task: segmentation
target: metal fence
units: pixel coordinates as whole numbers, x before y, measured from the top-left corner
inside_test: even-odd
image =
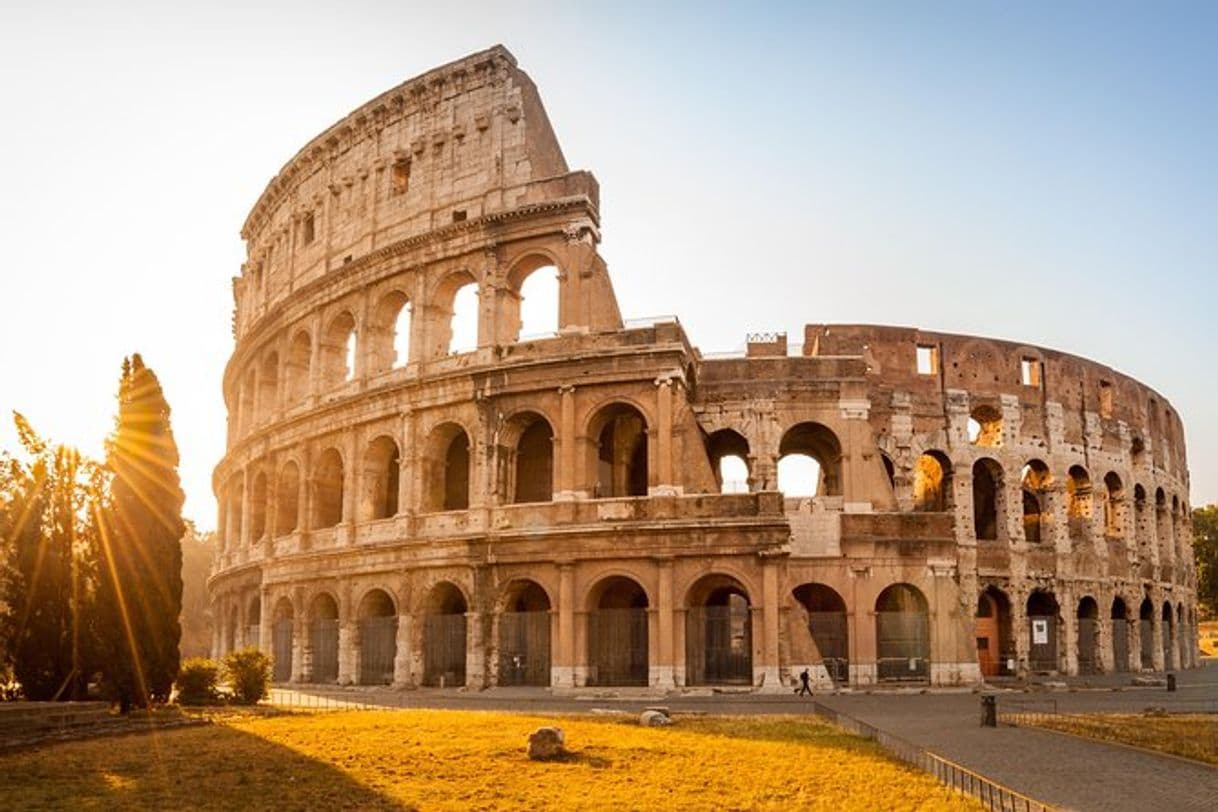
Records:
[[[550,629],[551,623],[549,611],[504,612],[498,617],[499,637],[498,685],[506,686],[550,686]]]
[[[310,625],[310,651],[311,681],[321,683],[336,681],[338,676],[338,655],[339,621],[335,619],[315,619]]]
[[[896,758],[934,776],[943,783],[958,792],[978,800],[986,809],[1004,812],[1052,812],[1053,808],[989,779],[958,764],[846,714],[831,709],[818,702],[813,702],[813,710],[818,715],[855,734],[876,742]]]
[[[273,679],[277,682],[286,682],[291,678],[293,663],[293,621],[289,619],[284,619],[276,622],[273,627],[272,638],[272,651],[274,664],[273,671]]]
[[[925,680],[929,678],[929,617],[924,611],[881,611],[876,614],[877,634],[877,677],[882,681]]]
[[[848,667],[848,637],[846,612],[842,611],[814,611],[808,613],[810,632],[821,655],[823,663],[831,679],[836,683],[847,683],[849,678]]]
[[[687,611],[686,624],[687,677],[690,684],[735,684],[748,685],[752,683],[752,659],[751,612],[746,603],[733,605],[694,607]]]
[[[397,648],[398,617],[394,616],[375,616],[361,619],[359,623],[359,646],[360,683],[366,685],[391,684],[394,678],[394,664]]]
[[[466,642],[467,620],[464,614],[426,615],[424,626],[424,686],[451,687],[464,685],[466,677]]]
[[[646,609],[639,608],[621,609],[598,609],[588,614],[589,641],[589,683],[600,686],[648,685],[648,634]]]

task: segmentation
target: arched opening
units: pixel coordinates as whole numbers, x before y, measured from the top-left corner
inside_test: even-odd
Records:
[[[309,681],[315,683],[332,683],[337,681],[338,673],[338,645],[339,631],[338,606],[334,598],[328,593],[321,593],[314,598],[310,607],[309,651],[310,675]]]
[[[1129,672],[1130,663],[1128,633],[1129,620],[1127,607],[1123,599],[1118,596],[1113,599],[1110,615],[1111,623],[1112,650],[1113,656],[1114,670],[1119,673]]]
[[[425,608],[423,649],[424,658],[424,685],[442,687],[464,686],[466,679],[467,602],[461,590],[451,583],[443,582],[434,587],[428,598]]]
[[[406,366],[410,359],[409,352],[412,309],[407,296],[400,291],[394,290],[382,297],[376,306],[368,329],[369,361],[372,374],[379,374]]]
[[[451,440],[445,452],[444,467],[444,510],[457,510],[468,509],[469,502],[470,452],[468,436],[462,431]]]
[[[244,503],[244,478],[241,474],[233,478],[233,482],[230,486],[230,504],[229,513],[231,530],[226,541],[226,549],[233,551],[241,547],[243,535]]]
[[[1046,464],[1042,460],[1034,459],[1026,464],[1022,470],[1022,501],[1023,523],[1025,540],[1030,543],[1039,543],[1047,538],[1047,521],[1049,517],[1047,510],[1047,495],[1052,483],[1052,477]]]
[[[639,410],[627,404],[615,403],[601,409],[591,423],[591,436],[597,437],[594,497],[603,498],[646,496],[648,492],[648,441],[646,420]]]
[[[1032,671],[1051,672],[1058,670],[1058,652],[1057,645],[1059,608],[1055,597],[1051,591],[1035,590],[1029,596],[1026,607],[1029,638],[1029,666]]]
[[[251,495],[250,519],[251,527],[251,542],[255,544],[262,540],[266,533],[267,501],[268,496],[267,489],[267,478],[265,472],[259,471],[254,480]]]
[[[1191,666],[1190,657],[1191,646],[1189,642],[1188,625],[1186,621],[1184,607],[1181,602],[1176,608],[1176,621],[1175,625],[1177,642],[1177,667],[1183,669]]]
[[[234,606],[230,612],[226,624],[224,641],[226,653],[231,653],[239,648],[238,639],[239,618],[238,609]]]
[[[388,593],[380,589],[372,589],[361,600],[358,611],[359,625],[359,683],[365,685],[385,685],[394,682],[394,663],[397,652],[397,641],[398,619],[394,603]]]
[[[309,392],[310,363],[311,355],[311,339],[308,331],[299,331],[294,336],[290,346],[286,368],[287,399],[289,405],[295,405],[304,402]]]
[[[592,591],[588,616],[588,681],[590,685],[609,686],[648,685],[649,657],[647,614],[648,599],[642,587],[632,579],[620,576],[612,576],[599,583]]]
[[[252,368],[245,377],[240,389],[239,426],[239,434],[243,435],[251,431],[256,426],[256,405],[257,383],[255,372]]]
[[[250,601],[247,607],[245,645],[256,648],[260,647],[261,643],[260,639],[261,635],[261,601],[259,596],[255,595]]]
[[[1003,591],[990,585],[979,595],[975,617],[975,635],[979,667],[984,677],[995,676],[1011,673],[1014,651],[1011,629],[1011,615],[1009,598]]]
[[[913,483],[914,493],[914,510],[918,512],[942,512],[952,509],[952,466],[950,460],[940,451],[929,451],[920,455],[915,466]]]
[[[1099,612],[1097,603],[1091,596],[1085,596],[1079,602],[1076,615],[1078,643],[1078,672],[1085,675],[1099,673],[1100,669],[1099,646]]]
[[[1090,523],[1092,515],[1092,489],[1088,473],[1083,467],[1075,465],[1069,468],[1067,486],[1067,505],[1069,536],[1072,541],[1082,541],[1090,536]]]
[[[838,684],[846,684],[849,680],[848,632],[846,606],[841,596],[829,586],[817,583],[802,584],[793,591],[794,597],[807,609],[809,630],[822,659],[822,663],[831,679]]]
[[[1104,477],[1105,489],[1104,516],[1106,538],[1111,539],[1123,539],[1125,522],[1123,485],[1119,476],[1114,472],[1110,472]]]
[[[479,345],[479,293],[478,286],[471,277],[456,290],[452,299],[452,314],[450,322],[450,336],[447,347],[449,355],[475,351]]]
[[[1142,602],[1139,609],[1140,664],[1143,670],[1152,670],[1154,666],[1153,616],[1154,610],[1151,600],[1147,597]]]
[[[705,443],[711,468],[716,478],[716,482],[720,493],[745,493],[749,491],[749,470],[747,461],[749,457],[749,448],[747,440],[739,433],[731,429],[721,429],[705,437]]]
[[[1155,507],[1156,535],[1159,548],[1160,564],[1166,564],[1171,562],[1173,549],[1170,515],[1168,511],[1168,505],[1165,492],[1162,488],[1157,488],[1155,496]]]
[[[343,312],[332,321],[324,333],[321,345],[321,366],[323,382],[327,388],[335,387],[353,379],[355,374],[356,336],[354,317],[348,312]]]
[[[1002,443],[1003,422],[1001,413],[996,408],[986,405],[979,405],[972,410],[968,423],[968,439],[974,445],[984,447],[1000,447]]]
[[[710,575],[699,580],[691,589],[687,599],[686,626],[686,684],[731,684],[748,685],[752,683],[752,644],[750,600],[745,589],[736,579],[722,575]]]
[[[343,520],[343,505],[344,475],[342,458],[336,449],[328,448],[319,457],[314,478],[314,513],[312,529],[320,529],[335,526]]]
[[[907,584],[895,584],[888,587],[876,598],[877,679],[883,682],[929,679],[930,651],[928,605],[925,598],[917,588]]]
[[[551,603],[544,589],[534,581],[523,579],[510,583],[498,619],[498,685],[511,685],[549,686],[551,682]]]
[[[1174,670],[1178,666],[1173,656],[1174,628],[1174,617],[1171,602],[1164,602],[1161,615],[1162,626],[1161,631],[1161,639],[1162,643],[1164,670]]]
[[[1000,465],[994,459],[984,458],[976,461],[972,467],[973,490],[973,508],[975,537],[979,540],[997,540],[1003,527],[1001,505],[1003,491],[1002,484],[1003,473]]]
[[[827,496],[841,495],[841,446],[835,434],[825,426],[814,422],[804,422],[787,429],[779,445],[778,488],[788,497]]]
[[[382,435],[370,443],[365,454],[362,480],[364,493],[361,513],[366,519],[377,520],[390,518],[398,514],[398,508],[401,465],[401,456],[397,444],[391,437]]]
[[[282,535],[293,532],[297,529],[299,521],[299,513],[298,508],[300,485],[300,475],[298,465],[294,462],[290,461],[281,469],[277,484],[275,530],[277,535]]]
[[[426,510],[433,511],[465,510],[469,507],[471,467],[470,442],[465,430],[456,423],[443,423],[431,432],[427,445],[424,466],[426,489],[425,498]]]
[[[259,383],[258,408],[261,422],[268,422],[278,407],[279,354],[271,351],[260,366]]]
[[[557,335],[559,328],[559,271],[552,265],[543,265],[530,270],[525,274],[513,274],[510,281],[514,290],[518,291],[518,306],[515,321],[517,325],[514,340],[526,340],[544,338]]]
[[[539,415],[531,413],[519,417],[516,422],[518,428],[522,428],[513,451],[514,463],[511,469],[512,503],[549,502],[553,497],[553,460],[554,436],[549,423]]]
[[[275,682],[287,682],[292,678],[293,660],[293,644],[294,612],[290,599],[282,598],[276,604],[273,616],[272,634],[273,678]]]
[[[1171,525],[1173,550],[1176,560],[1183,561],[1186,554],[1185,539],[1182,526],[1184,520],[1178,495],[1173,495],[1171,505]]]

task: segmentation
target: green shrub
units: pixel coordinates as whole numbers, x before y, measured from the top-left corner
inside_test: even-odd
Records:
[[[214,661],[206,658],[189,658],[181,664],[176,682],[178,694],[178,703],[185,705],[200,705],[215,704],[221,701],[217,688],[220,671],[220,665]]]
[[[248,647],[231,653],[224,658],[224,671],[232,691],[234,701],[239,704],[254,705],[267,695],[272,673],[272,665],[270,657],[254,647]]]

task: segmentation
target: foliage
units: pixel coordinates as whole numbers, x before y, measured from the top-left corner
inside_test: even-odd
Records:
[[[1198,601],[1203,611],[1210,617],[1218,617],[1218,503],[1194,509],[1192,516],[1192,527],[1194,550],[1198,570],[1197,593]]]
[[[185,534],[181,542],[182,556],[182,577],[183,585],[182,598],[180,651],[182,657],[205,657],[210,653],[212,620],[210,605],[206,590],[206,581],[209,575],[214,552],[216,535],[212,532],[199,533],[192,522],[187,521]]]
[[[975,810],[981,805],[958,796],[931,777],[888,759],[867,743],[841,747],[842,731],[808,717],[770,717],[764,720],[720,720],[704,729],[702,721],[682,718],[670,728],[647,728],[587,718],[548,718],[500,713],[411,710],[230,718],[206,727],[168,731],[157,738],[157,758],[149,759],[146,741],[135,737],[67,744],[1,757],[7,797],[17,807],[238,809],[264,807],[272,801],[277,808],[404,809],[578,809]],[[541,725],[562,727],[572,757],[560,762],[531,762],[524,753],[527,735]]]
[[[217,689],[220,673],[220,665],[213,660],[205,658],[190,658],[181,663],[176,682],[178,692],[177,697],[179,703],[185,705],[205,705],[218,703],[221,699]]]
[[[225,676],[232,690],[234,701],[239,704],[246,705],[256,704],[267,695],[272,673],[272,663],[270,657],[253,646],[228,653],[223,662]]]
[[[107,443],[106,465],[112,475],[102,523],[101,554],[104,575],[99,582],[99,615],[105,635],[107,657],[103,665],[104,687],[126,712],[133,704],[148,707],[152,701],[167,701],[179,666],[180,617],[182,592],[180,542],[185,529],[180,513],[184,499],[177,472],[179,457],[170,422],[170,410],[156,377],[137,354],[125,360],[119,385],[117,427]]]
[[[1215,720],[1211,714],[1188,714],[1157,716],[1118,714],[1062,714],[1036,717],[1030,723],[1036,726],[1075,734],[1105,741],[1112,741],[1164,752],[1218,765],[1218,739],[1215,735]]]
[[[6,539],[0,604],[3,608],[4,650],[14,676],[27,699],[39,700],[80,698],[86,688],[93,651],[92,618],[93,573],[92,542],[96,533],[89,508],[101,480],[98,467],[75,450],[43,441],[21,415],[14,414],[17,432],[28,459],[25,463],[5,454],[0,463],[0,538]]]

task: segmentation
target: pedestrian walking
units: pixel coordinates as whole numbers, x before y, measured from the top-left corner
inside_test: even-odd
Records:
[[[812,691],[810,687],[810,671],[806,668],[799,674],[800,682],[800,687],[796,694],[812,696]]]

